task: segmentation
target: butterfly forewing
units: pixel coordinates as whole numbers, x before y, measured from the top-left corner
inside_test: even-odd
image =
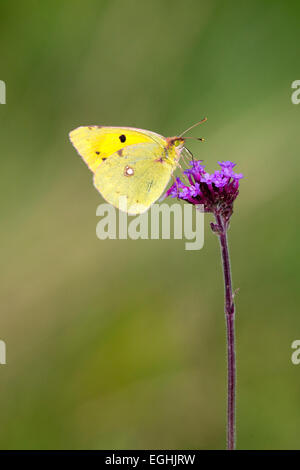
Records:
[[[101,162],[109,157],[119,150],[131,145],[143,143],[150,143],[157,142],[160,146],[165,146],[165,139],[161,136],[155,133],[149,131],[145,131],[133,128],[90,126],[83,126],[75,129],[69,133],[71,142],[88,166],[92,172],[95,172]]]

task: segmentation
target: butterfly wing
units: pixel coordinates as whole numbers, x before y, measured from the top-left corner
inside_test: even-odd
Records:
[[[176,166],[176,162],[172,163],[170,160],[166,160],[166,148],[154,141],[146,143],[141,143],[120,149],[107,159],[101,162],[96,171],[94,177],[94,185],[104,198],[108,202],[121,210],[133,215],[145,212],[161,195],[169,181],[170,177]]]
[[[81,126],[70,132],[69,136],[73,145],[93,173],[96,171],[100,163],[118,151],[128,146],[143,143],[153,143],[155,142],[165,147],[165,138],[153,132],[135,128],[125,127],[85,126]]]

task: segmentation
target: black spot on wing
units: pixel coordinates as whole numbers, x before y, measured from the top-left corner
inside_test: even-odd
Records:
[[[126,140],[126,136],[123,134],[119,136],[119,139],[123,144]]]

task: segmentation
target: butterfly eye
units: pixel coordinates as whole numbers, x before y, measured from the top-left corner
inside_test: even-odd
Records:
[[[120,141],[123,143],[126,141],[126,136],[123,134],[119,136]]]

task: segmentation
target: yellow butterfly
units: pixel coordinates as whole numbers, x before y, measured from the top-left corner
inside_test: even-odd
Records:
[[[181,153],[184,148],[185,137],[179,136],[166,138],[156,133],[146,130],[128,127],[82,126],[70,132],[69,136],[72,144],[94,174],[94,184],[96,188],[107,202],[131,215],[140,214],[144,212],[160,197],[167,185],[173,172],[179,164]]]

